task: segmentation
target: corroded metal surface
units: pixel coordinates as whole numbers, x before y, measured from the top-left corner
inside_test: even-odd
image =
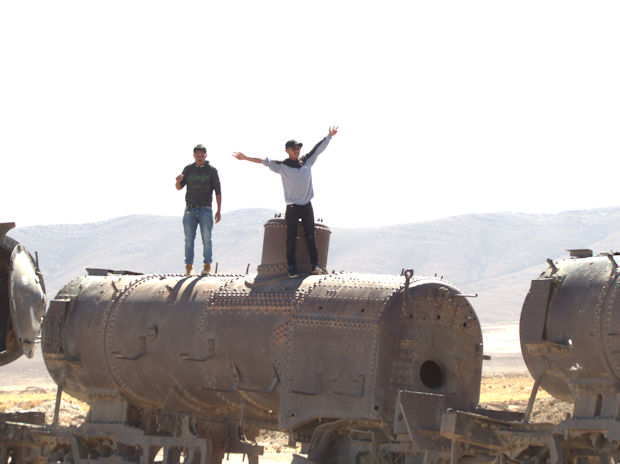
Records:
[[[468,303],[450,285],[437,279],[419,279],[404,290],[404,278],[339,274],[292,279],[284,278],[266,285],[257,284],[254,276],[221,277],[149,276],[87,276],[62,289],[52,302],[43,331],[43,354],[51,374],[69,393],[84,400],[108,390],[121,392],[128,402],[147,408],[163,408],[172,392],[192,410],[210,416],[218,408],[228,413],[231,406],[253,405],[258,416],[249,418],[274,421],[274,426],[287,429],[319,417],[351,415],[391,420],[392,400],[397,388],[413,388],[449,394],[451,405],[470,408],[478,401],[478,387],[482,357],[480,328]],[[441,370],[443,380],[436,385],[425,381],[421,365],[429,359]],[[458,372],[455,364],[465,357],[474,364],[467,372]],[[410,294],[403,306],[403,292]],[[441,348],[433,346],[441,339]]]
[[[607,256],[571,258],[558,261],[534,281],[524,304],[521,319],[521,341],[524,359],[533,376],[541,376],[541,387],[557,397],[566,401],[573,401],[582,387],[587,388],[591,385],[616,384],[620,381],[620,301],[616,297],[618,290],[618,269]]]
[[[480,325],[468,298],[442,279],[417,276],[409,269],[400,276],[344,273],[287,278],[282,220],[272,220],[266,225],[263,258],[257,274],[247,276],[215,275],[208,276],[146,275],[131,272],[96,269],[66,285],[52,301],[43,327],[42,344],[46,365],[59,386],[58,402],[64,390],[90,404],[88,419],[80,428],[41,425],[43,418],[14,415],[0,417],[0,462],[153,463],[159,450],[165,463],[219,464],[226,452],[247,454],[250,464],[256,464],[263,448],[249,442],[259,428],[287,430],[308,457],[295,456],[294,462],[311,464],[526,463],[604,463],[620,461],[620,309],[617,254],[594,255],[588,250],[571,250],[571,259],[548,263],[549,267],[532,285],[521,314],[521,340],[524,359],[536,381],[526,412],[496,411],[478,407],[483,352]],[[5,293],[37,294],[36,267],[23,248],[4,238],[4,263],[19,262],[12,269],[24,279],[6,278]],[[573,414],[557,424],[528,424],[538,386],[574,404]],[[326,264],[329,229],[320,224],[317,230],[321,266]],[[29,341],[22,321],[13,336]],[[30,307],[24,299],[12,299],[13,307]],[[304,240],[298,240],[299,256],[304,257]],[[0,225],[0,234],[10,226]]]
[[[528,406],[521,420],[496,417],[482,410],[476,414],[460,411],[445,412],[442,416],[441,435],[452,440],[451,454],[454,462],[473,454],[479,460],[485,455],[496,462],[593,463],[619,462],[620,458],[620,302],[618,298],[619,254],[606,252],[595,257],[589,249],[571,250],[571,257],[557,261],[547,260],[548,268],[532,283],[522,309],[520,324],[520,336],[523,358],[535,381]],[[573,403],[573,413],[557,424],[527,424],[539,386],[555,397]]]
[[[286,249],[286,240],[287,228],[285,219],[279,218],[275,218],[269,220],[265,225],[265,236],[271,239],[263,241],[263,246],[261,263],[258,268],[258,273],[263,276],[269,276],[285,274],[287,270]],[[329,241],[331,232],[327,226],[317,223],[315,226],[315,234],[318,253],[318,263],[321,268],[325,269],[327,265]],[[301,223],[298,227],[296,247],[296,259],[298,271],[302,273],[312,273],[311,265],[308,251],[306,245],[302,226]]]
[[[97,270],[66,285],[52,301],[42,332],[43,355],[49,372],[64,391],[91,404],[90,423],[115,423],[147,428],[152,416],[160,429],[173,431],[180,417],[189,417],[197,434],[212,439],[214,459],[229,451],[232,424],[289,431],[298,436],[330,441],[330,433],[343,434],[343,428],[359,428],[356,434],[374,433],[375,429],[390,434],[399,392],[408,389],[442,396],[442,404],[469,411],[477,405],[482,361],[482,338],[479,323],[469,302],[452,285],[440,279],[414,276],[412,272],[401,276],[346,273],[303,276],[291,280],[285,273],[282,227],[277,220],[266,224],[263,259],[257,274],[246,276],[212,276],[148,275]],[[329,228],[319,224],[317,234],[322,266],[326,263]],[[323,427],[324,421],[337,421],[333,427]],[[240,449],[249,446],[240,440]]]
[[[1,223],[0,228],[0,365],[7,364],[24,354],[28,357],[32,357],[34,353],[35,343],[40,331],[40,327],[46,303],[45,289],[42,276],[35,261],[25,248],[19,243],[5,235],[10,229],[14,227],[14,223]]]

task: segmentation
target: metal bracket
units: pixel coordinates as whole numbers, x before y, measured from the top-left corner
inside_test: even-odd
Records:
[[[414,270],[412,269],[402,269],[401,272],[401,276],[405,276],[405,280],[404,291],[402,301],[402,311],[405,311],[405,309],[408,303],[409,298],[408,297],[408,291],[410,286],[411,280],[414,274]]]
[[[13,222],[10,222],[6,223],[0,223],[0,242],[2,241],[7,232],[15,227],[15,223]]]
[[[136,354],[132,356],[123,354],[120,354],[120,351],[114,351],[110,353],[115,356],[117,359],[126,360],[132,360],[130,361],[136,360],[143,356],[146,352],[146,336],[142,336],[144,337],[140,337],[140,351]]]
[[[536,376],[534,386],[533,384],[532,390],[525,413],[522,423],[529,423],[534,404],[542,379],[547,371],[547,369],[541,369]]]
[[[64,382],[64,372],[63,372],[57,386],[56,398],[55,402],[54,413],[52,422],[52,426],[58,425],[60,409],[61,405]]]
[[[273,371],[272,373],[271,382],[266,388],[256,388],[242,385],[238,367],[233,363],[231,363],[230,368],[231,370],[232,384],[230,388],[224,389],[202,386],[200,389],[225,393],[231,393],[237,391],[241,391],[257,393],[269,393],[274,390],[279,381],[275,368],[273,365],[271,367]]]
[[[618,264],[615,259],[613,253],[602,253],[602,255],[607,257],[610,262],[612,266],[612,270],[614,271],[618,268]]]
[[[202,357],[195,356],[188,353],[180,353],[179,356],[182,360],[197,362],[203,362],[209,360],[215,356],[215,351],[214,347],[216,339],[212,338],[207,340],[207,354]]]
[[[410,285],[411,280],[414,274],[414,270],[412,269],[404,269],[401,271],[401,275],[405,277],[405,290],[408,290]]]
[[[457,294],[453,295],[456,296],[466,298],[476,298],[478,297],[478,293],[473,293],[475,294]]]

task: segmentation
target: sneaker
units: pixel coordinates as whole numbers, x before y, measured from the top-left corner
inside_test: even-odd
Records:
[[[312,274],[317,275],[326,274],[325,270],[324,270],[317,264],[313,264],[312,267]]]
[[[185,274],[186,276],[190,276],[192,274],[193,270],[193,266],[190,264],[186,264],[185,267]]]
[[[211,264],[209,263],[204,263],[204,266],[202,272],[201,270],[201,275],[204,276],[209,275],[211,271]]]
[[[288,269],[288,274],[289,278],[295,278],[299,276],[299,274],[298,274],[295,266],[289,266]]]

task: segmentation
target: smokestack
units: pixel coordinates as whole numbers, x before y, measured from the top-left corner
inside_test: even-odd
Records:
[[[287,274],[286,242],[286,232],[287,228],[285,219],[279,218],[272,218],[265,225],[264,239],[261,263],[257,268],[258,278],[270,277],[275,276]],[[296,258],[297,270],[301,273],[311,274],[312,272],[310,260],[302,226],[300,222],[297,230],[296,253]],[[315,223],[315,230],[316,242],[318,253],[318,265],[325,270],[327,263],[329,240],[331,232],[328,227],[320,223]]]

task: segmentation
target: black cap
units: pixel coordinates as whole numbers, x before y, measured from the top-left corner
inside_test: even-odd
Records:
[[[194,153],[198,151],[200,151],[206,154],[207,152],[205,145],[199,144],[195,146],[193,150]]]
[[[286,141],[285,149],[293,148],[297,148],[298,147],[300,148],[304,145],[301,143],[294,139],[293,139]]]

